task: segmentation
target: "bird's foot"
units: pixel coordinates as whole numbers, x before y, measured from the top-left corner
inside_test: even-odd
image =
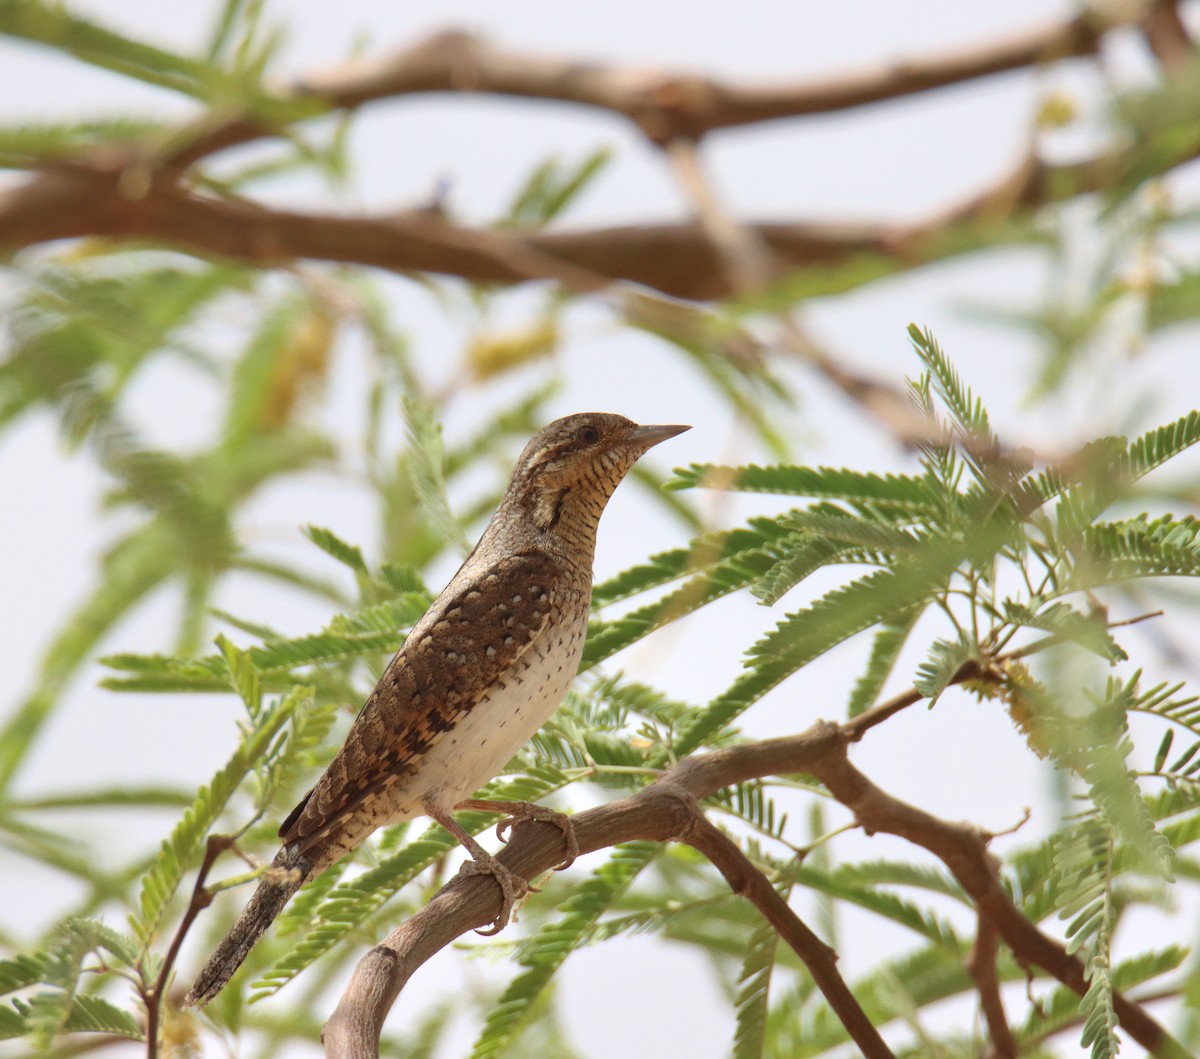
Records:
[[[496,835],[503,842],[508,843],[510,830],[517,824],[529,820],[554,824],[562,831],[566,850],[566,858],[550,870],[561,871],[571,866],[580,853],[578,842],[572,821],[566,814],[532,802],[479,800],[469,800],[458,804],[455,808],[506,813],[506,817],[496,825]]]
[[[492,936],[498,934],[508,923],[513,916],[514,906],[529,893],[538,891],[529,882],[502,864],[495,858],[483,850],[472,854],[472,860],[463,863],[460,874],[465,876],[489,874],[495,878],[502,894],[502,903],[501,908],[490,927],[477,929],[477,933],[483,936]]]

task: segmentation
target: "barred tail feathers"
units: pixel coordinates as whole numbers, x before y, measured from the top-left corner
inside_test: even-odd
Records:
[[[269,874],[264,877],[226,936],[208,960],[185,998],[184,1005],[202,1007],[216,996],[242,964],[251,950],[304,882],[311,871],[311,862],[306,858],[289,851],[286,845],[274,859]]]

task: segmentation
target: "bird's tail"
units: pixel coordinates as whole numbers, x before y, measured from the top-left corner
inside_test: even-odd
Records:
[[[224,939],[209,959],[185,998],[184,1005],[204,1007],[221,990],[240,966],[254,946],[305,880],[311,869],[310,861],[296,854],[290,854],[285,846],[275,858],[270,869]]]

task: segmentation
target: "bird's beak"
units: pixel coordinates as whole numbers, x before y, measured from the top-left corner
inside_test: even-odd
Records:
[[[691,429],[691,425],[642,425],[636,427],[621,439],[622,444],[648,448]]]

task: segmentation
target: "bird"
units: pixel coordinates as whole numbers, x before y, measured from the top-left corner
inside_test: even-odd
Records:
[[[505,494],[473,550],[393,656],[325,772],[280,825],[281,848],[229,932],[206,963],[185,998],[185,1006],[204,1006],[221,990],[299,888],[354,850],[377,828],[425,814],[452,834],[471,856],[463,871],[494,876],[501,890],[502,906],[489,934],[505,927],[515,901],[530,891],[528,882],[499,863],[452,817],[456,808],[508,813],[497,834],[519,819],[547,820],[563,829],[567,866],[579,849],[567,816],[534,803],[475,800],[469,796],[494,778],[557,709],[577,672],[587,630],[598,522],[610,497],[637,460],[652,447],[691,428],[683,425],[641,425],[615,413],[577,413],[551,422],[530,439],[516,463]]]

